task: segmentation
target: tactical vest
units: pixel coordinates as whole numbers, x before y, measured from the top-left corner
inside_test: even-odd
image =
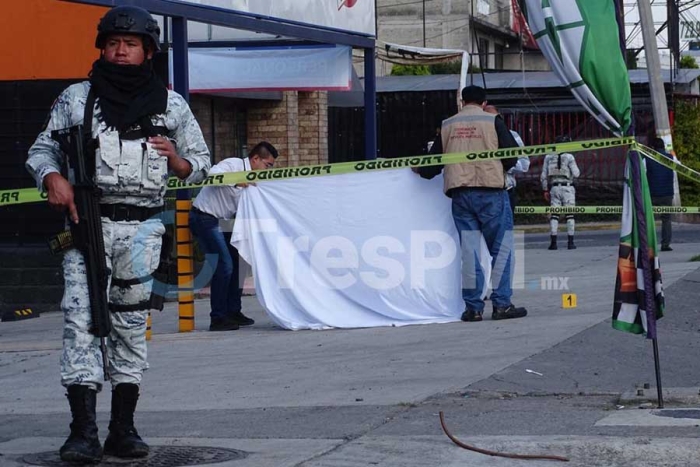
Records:
[[[94,148],[95,166],[95,182],[105,196],[113,195],[120,196],[152,197],[163,193],[168,177],[168,159],[157,152],[147,140],[151,136],[167,135],[168,131],[165,126],[154,126],[149,118],[144,118],[140,124],[141,128],[121,133],[112,128],[107,128],[103,121],[99,123],[97,137],[88,142],[88,147]],[[86,127],[86,134],[93,135],[92,128],[95,98],[91,87],[89,92],[85,108],[84,123]]]
[[[553,155],[546,160],[548,161],[547,174],[550,182],[573,182],[574,179],[570,169],[569,164],[563,162],[561,157],[567,153],[561,153]]]
[[[485,151],[498,149],[498,136],[495,129],[495,115],[487,113],[477,106],[467,105],[459,113],[444,121],[441,132],[444,152],[448,153]],[[505,178],[502,164],[500,160],[485,160],[476,162],[469,162],[446,165],[444,171],[444,190],[447,195],[451,189],[462,187],[477,188],[505,188]]]

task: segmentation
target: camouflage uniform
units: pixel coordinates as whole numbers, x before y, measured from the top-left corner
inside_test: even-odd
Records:
[[[143,371],[148,369],[145,334],[152,279],[148,277],[157,268],[164,226],[160,219],[152,218],[146,221],[113,221],[107,217],[101,217],[107,264],[111,272],[108,291],[111,313],[112,330],[107,340],[109,370],[113,386],[123,383],[139,384]],[[95,107],[92,125],[92,136],[100,142],[96,154],[96,181],[103,193],[100,204],[118,204],[149,208],[163,207],[166,181],[168,177],[167,159],[157,153],[143,137],[131,140],[121,140],[115,129],[107,128],[101,117],[98,100]],[[65,289],[61,307],[64,313],[63,353],[61,359],[61,381],[64,386],[81,385],[100,391],[103,378],[99,340],[89,332],[91,321],[85,264],[82,253],[74,248],[66,252],[63,262]],[[86,81],[68,87],[54,103],[47,126],[30,149],[26,166],[37,182],[39,189],[43,191],[43,179],[47,174],[60,171],[63,156],[50,134],[51,130],[66,128],[82,123],[90,84]],[[177,93],[169,91],[166,113],[150,117],[154,126],[166,127],[179,155],[191,164],[193,170],[186,181],[197,182],[204,178],[211,164],[209,152],[199,127],[186,101]],[[129,280],[145,278],[144,282],[120,286],[113,285],[113,279]],[[132,310],[118,312],[120,307]]]
[[[543,190],[550,192],[550,205],[554,207],[559,206],[575,206],[575,195],[574,180],[580,176],[580,171],[572,154],[568,153],[562,153],[560,154],[552,154],[546,155],[544,161],[540,179]],[[566,214],[567,224],[567,234],[573,237],[575,229],[575,222],[573,214]],[[550,225],[551,235],[556,236],[558,229],[559,214],[552,214],[550,220]]]

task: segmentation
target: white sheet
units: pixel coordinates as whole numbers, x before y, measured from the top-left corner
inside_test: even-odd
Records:
[[[231,242],[253,268],[257,297],[276,324],[287,329],[321,329],[331,327],[345,328],[451,322],[459,319],[465,307],[461,298],[460,251],[457,233],[452,219],[450,201],[442,192],[442,176],[426,181],[407,169],[389,171],[278,181],[246,188],[241,200]],[[488,258],[485,254],[481,261],[488,267]]]

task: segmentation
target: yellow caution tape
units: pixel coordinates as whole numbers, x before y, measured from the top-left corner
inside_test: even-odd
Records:
[[[700,184],[700,173],[684,165],[661,154],[650,148],[638,143],[635,143],[631,146],[643,155],[680,174]]]
[[[24,188],[26,189],[4,190],[0,190],[0,206],[16,204],[20,204],[38,202],[46,200],[48,196],[47,193],[41,192],[33,188]]]
[[[549,206],[516,206],[515,211],[516,214],[622,214],[622,206],[559,206],[555,207]],[[671,206],[655,206],[652,211],[656,214],[700,214],[700,207],[696,206],[691,207]]]
[[[168,180],[166,190],[172,190],[256,182],[364,172],[411,167],[425,167],[430,166],[536,156],[565,152],[575,152],[633,145],[636,141],[631,137],[624,137],[575,142],[570,142],[465,153],[456,153],[361,161],[293,167],[210,175],[198,183],[187,183],[174,177]],[[40,193],[34,188],[0,191],[0,206],[37,202],[46,199],[46,194]]]
[[[210,175],[201,182],[195,183],[187,183],[175,177],[171,177],[167,182],[166,190],[173,190],[269,181],[384,170],[411,167],[426,167],[431,166],[535,156],[566,152],[576,152],[625,146],[630,146],[646,157],[650,158],[692,180],[700,183],[700,173],[660,154],[652,149],[638,143],[631,137],[624,137],[575,142],[570,142],[467,153],[457,153],[359,161],[271,169]],[[0,190],[0,206],[37,202],[46,200],[47,194],[32,188],[10,190]],[[600,206],[588,206],[591,210],[584,213],[601,213],[594,210],[610,207]],[[549,207],[527,207],[537,209],[552,209]],[[519,212],[515,213],[541,213],[537,211],[529,212]]]

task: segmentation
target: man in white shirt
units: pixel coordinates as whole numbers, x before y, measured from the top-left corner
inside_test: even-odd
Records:
[[[242,289],[239,276],[239,252],[230,244],[231,230],[221,231],[220,222],[234,219],[242,190],[249,184],[241,183],[235,185],[204,187],[197,196],[189,216],[190,228],[207,260],[214,271],[210,286],[211,320],[209,331],[222,331],[235,330],[242,326],[255,324],[253,320],[245,316],[241,310],[241,297]],[[212,167],[209,174],[271,169],[279,153],[273,145],[267,142],[261,142],[252,149],[246,159],[235,157],[225,159]]]
[[[528,172],[530,165],[530,161],[528,157],[519,157],[515,165],[508,170],[505,175],[506,189],[508,194],[512,212],[514,217],[516,202],[517,201],[515,188],[517,184],[515,172],[524,173]],[[526,146],[518,133],[510,129],[510,132],[520,147]],[[498,109],[492,105],[487,105],[483,111],[500,116]]]

